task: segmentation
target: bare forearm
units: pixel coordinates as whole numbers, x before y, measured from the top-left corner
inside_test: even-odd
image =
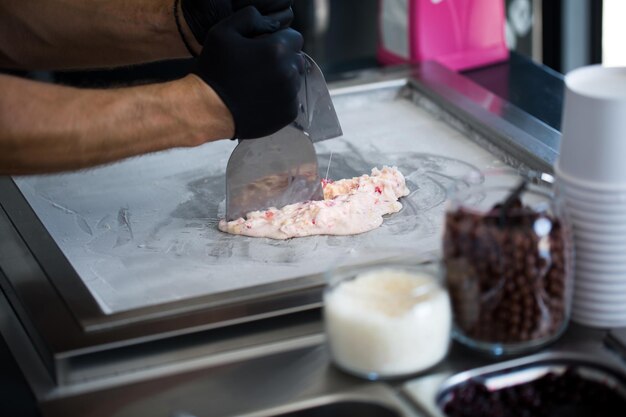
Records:
[[[22,174],[71,170],[114,161],[128,157],[174,147],[197,145],[207,141],[231,137],[235,131],[230,113],[215,93],[193,75],[173,82],[137,87],[108,90],[87,90],[44,84],[7,76],[0,76],[0,153],[0,174]]]
[[[175,24],[172,7],[174,0],[8,0],[0,1],[0,67],[28,69],[51,69],[118,66],[188,56]],[[183,20],[182,24],[188,40],[194,40]]]

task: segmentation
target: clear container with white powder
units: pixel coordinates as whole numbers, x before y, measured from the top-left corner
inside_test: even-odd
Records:
[[[328,274],[329,283],[324,294],[324,320],[329,349],[334,363],[342,370],[369,379],[392,378],[414,374],[431,367],[441,361],[446,355],[449,348],[452,318],[450,300],[447,292],[440,283],[439,270],[435,264],[419,264],[407,262],[390,261],[360,266],[354,266],[335,269]]]

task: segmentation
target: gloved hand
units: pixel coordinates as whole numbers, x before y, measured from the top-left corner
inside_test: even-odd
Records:
[[[269,15],[280,22],[282,28],[289,26],[293,18],[293,13],[291,9],[292,0],[181,0],[181,8],[186,22],[198,43],[203,45],[208,32],[213,25],[237,11],[248,6],[254,6],[262,15]]]
[[[281,23],[263,15],[255,7],[246,7],[218,23],[210,30],[206,38],[202,52],[196,60],[193,72],[212,87],[229,109],[235,122],[235,138],[246,139],[265,136],[275,132],[296,119],[299,105],[297,96],[301,83],[301,75],[304,71],[304,59],[300,53],[303,43],[302,35],[291,29],[279,29]]]

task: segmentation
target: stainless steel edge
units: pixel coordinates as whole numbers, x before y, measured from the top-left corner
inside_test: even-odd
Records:
[[[25,329],[23,325],[18,319],[4,291],[0,288],[0,333],[9,346],[11,353],[19,365],[37,400],[42,400],[46,394],[52,391],[55,387],[56,383],[52,377],[50,370],[47,366],[52,366],[50,362],[42,358]]]
[[[380,383],[361,385],[353,389],[335,394],[321,396],[306,400],[285,404],[269,409],[262,410],[244,414],[238,417],[264,417],[280,415],[337,403],[353,401],[368,404],[380,405],[396,412],[401,416],[406,417],[416,417],[424,415],[408,404],[387,385]]]
[[[414,69],[411,75],[411,83],[418,91],[446,109],[451,115],[468,124],[480,134],[506,153],[519,160],[527,163],[530,168],[551,173],[557,157],[561,134],[556,130],[465,77],[452,71],[447,70],[436,62],[426,62]]]
[[[425,106],[434,105],[443,109],[451,118],[446,121],[453,125],[464,124],[476,132],[479,139],[485,139],[494,147],[500,150],[500,156],[505,158],[509,162],[524,162],[528,168],[550,173],[553,171],[553,165],[558,155],[561,133],[557,130],[474,82],[461,74],[451,71],[435,62],[425,62],[417,66],[391,67],[376,71],[370,70],[352,74],[348,79],[332,84],[331,95],[335,97],[347,94],[358,94],[374,90],[386,91],[409,84],[412,89],[405,89],[409,95],[417,93],[416,102],[425,99],[431,101]]]
[[[147,369],[142,371],[142,378],[129,374],[103,381],[92,381],[79,386],[61,388],[53,395],[47,397],[43,404],[47,416],[87,416],[86,411],[98,404],[111,404],[105,410],[99,409],[99,415],[122,417],[141,415],[169,417],[175,416],[267,417],[340,401],[352,401],[385,405],[403,416],[423,415],[438,416],[435,400],[447,379],[456,375],[468,376],[477,370],[496,369],[512,364],[530,363],[537,358],[566,357],[570,359],[591,358],[594,363],[602,363],[618,372],[625,372],[624,365],[602,346],[602,335],[606,332],[573,325],[559,342],[545,348],[545,352],[525,358],[497,358],[480,355],[455,344],[444,361],[432,368],[407,378],[372,383],[346,374],[333,366],[327,350],[323,344],[323,335],[291,339],[247,349],[238,350],[204,358],[178,366],[172,362],[167,372]],[[428,389],[420,391],[417,397],[406,387],[431,384]],[[369,388],[378,385],[385,386],[382,391]]]
[[[529,366],[541,366],[547,363],[557,364],[565,364],[572,363],[596,366],[600,367],[618,375],[622,378],[626,378],[626,373],[618,371],[616,365],[615,361],[607,360],[608,356],[604,357],[600,357],[581,352],[563,351],[550,351],[530,355],[480,367],[458,373],[445,380],[438,390],[441,392],[445,391],[455,386],[478,376],[485,376],[507,370],[513,370]]]

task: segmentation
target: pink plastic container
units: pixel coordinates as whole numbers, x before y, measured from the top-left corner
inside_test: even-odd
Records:
[[[505,17],[504,0],[379,0],[379,41],[377,54],[380,62],[386,65],[434,60],[455,71],[479,67],[508,59],[508,50],[505,39]]]

